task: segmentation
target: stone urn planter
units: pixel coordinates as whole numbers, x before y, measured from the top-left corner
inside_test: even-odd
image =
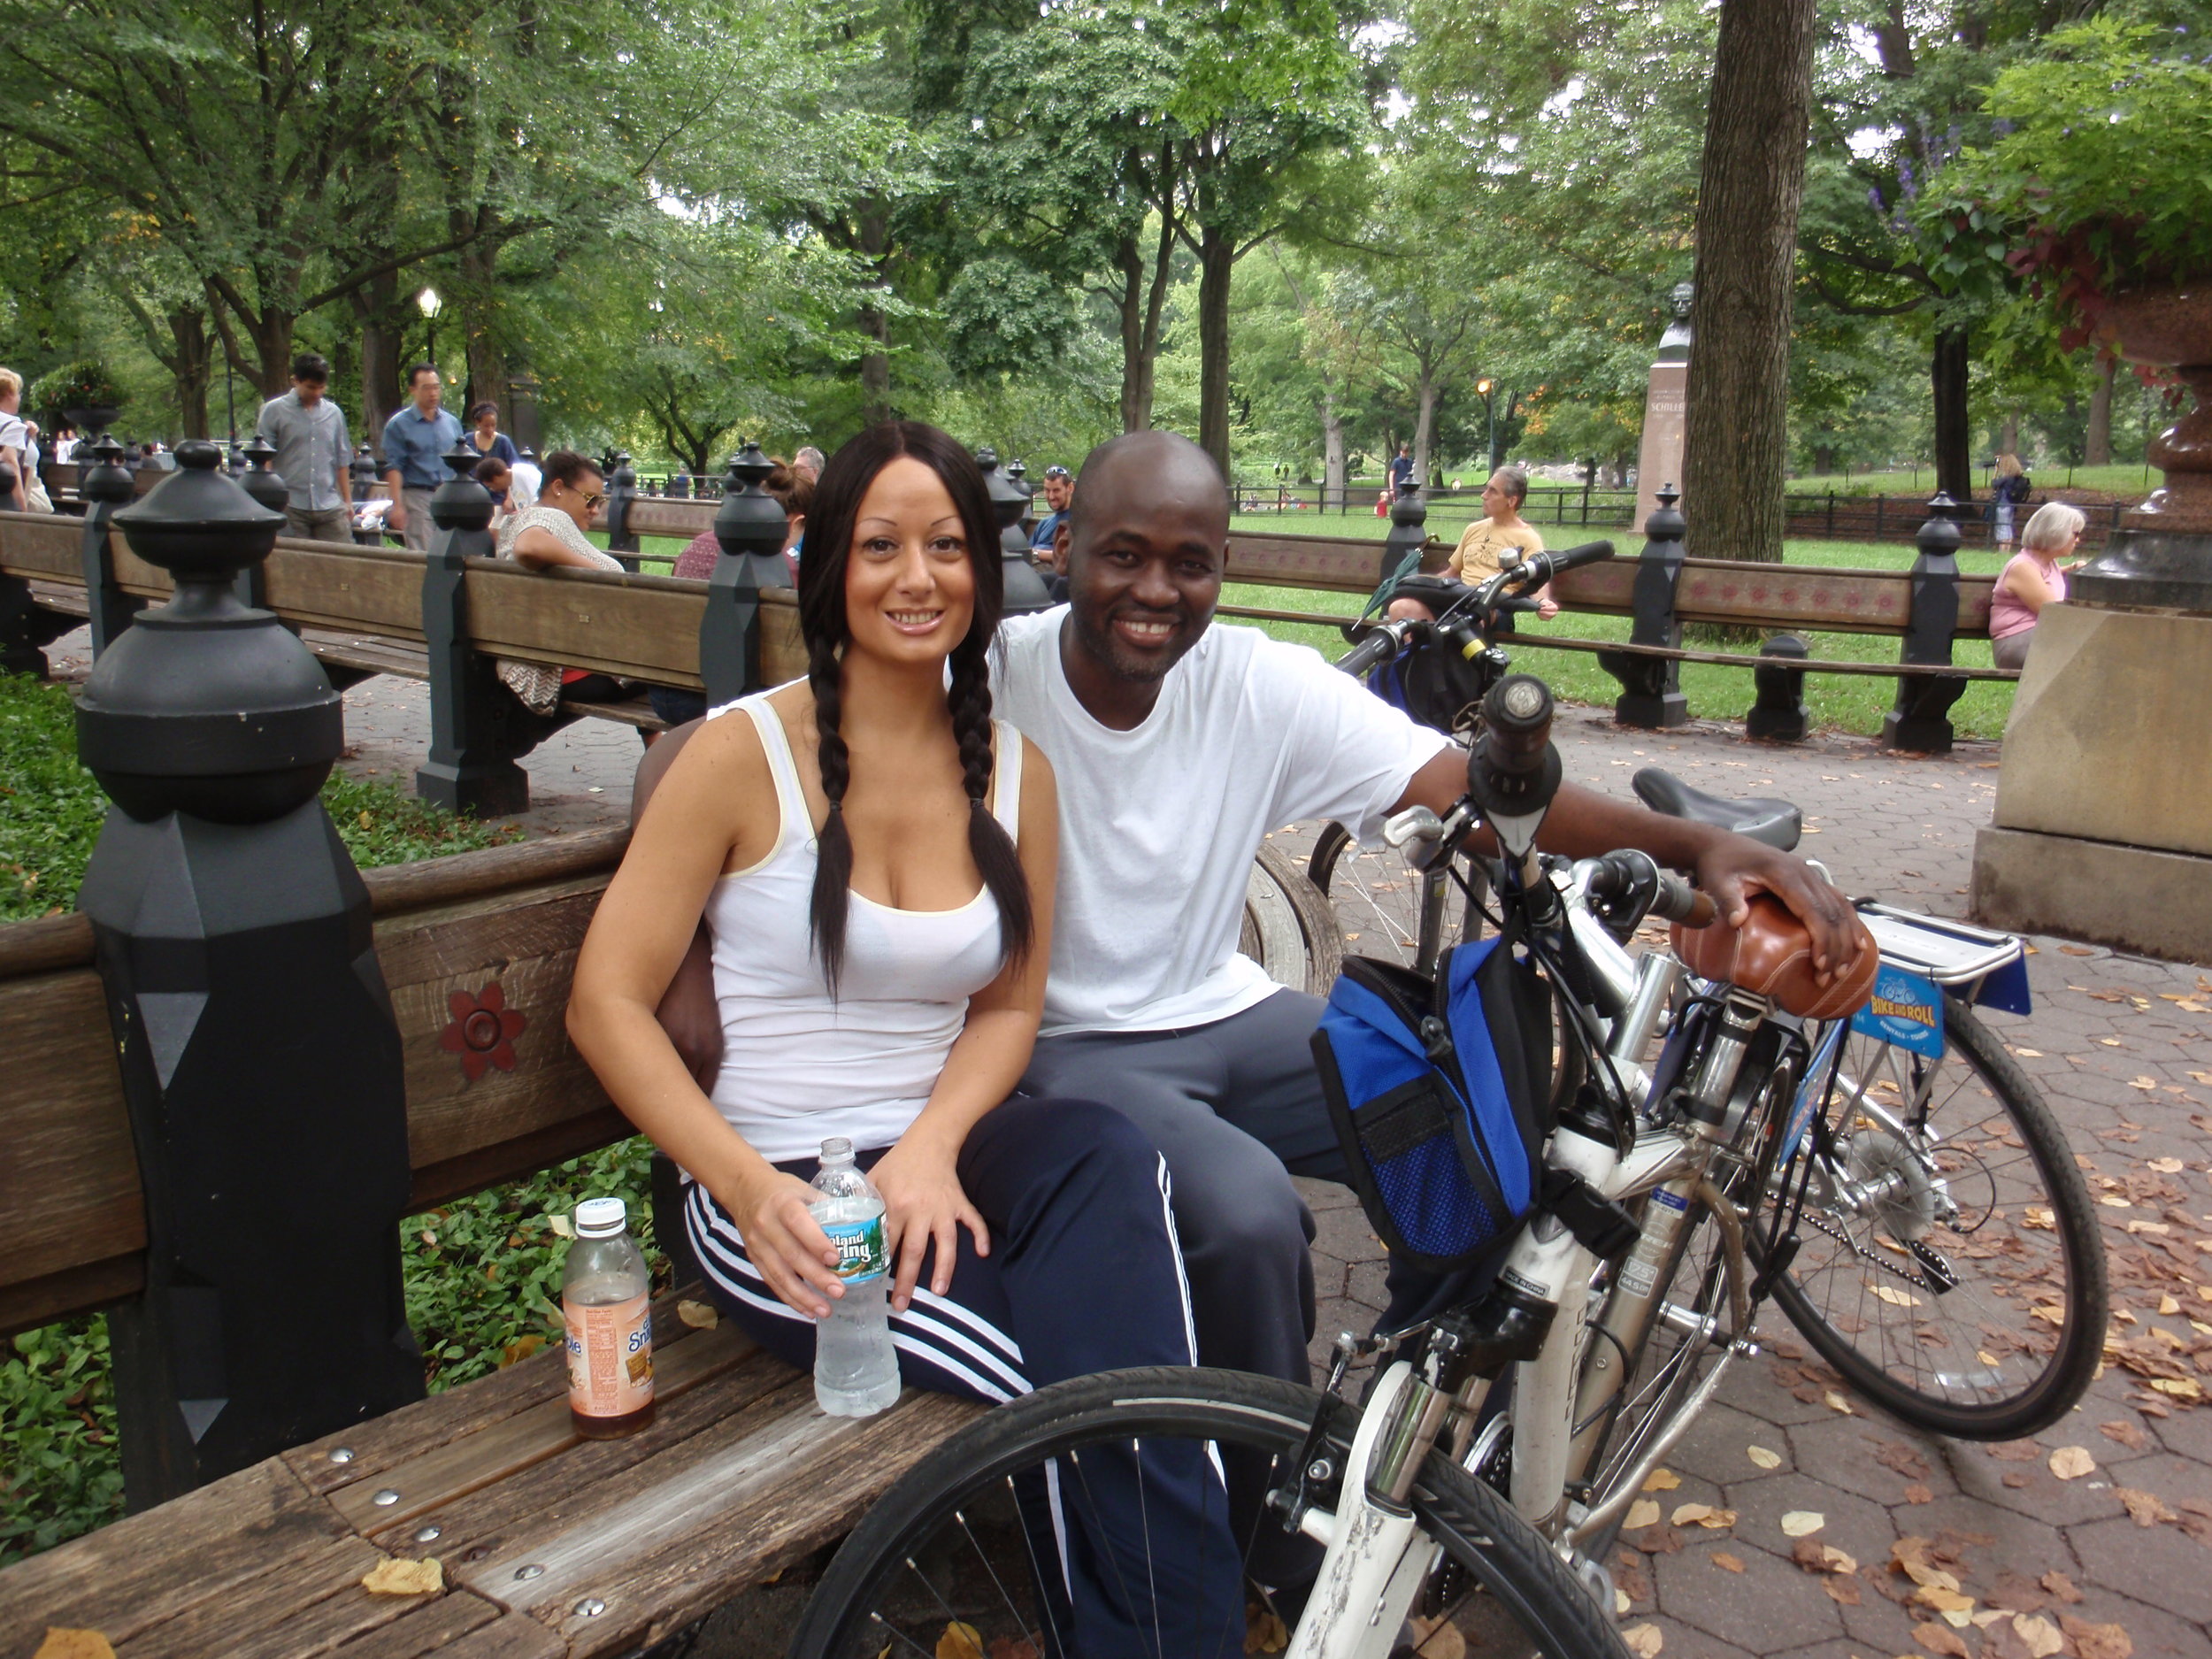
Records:
[[[2165,485],[2124,517],[2123,528],[2098,557],[2076,576],[2072,596],[2081,603],[2212,611],[2212,282],[2124,289],[2110,296],[2100,311],[2095,334],[2131,363],[2175,370],[2195,399],[2178,422],[2150,441],[2146,457],[2165,473]]]

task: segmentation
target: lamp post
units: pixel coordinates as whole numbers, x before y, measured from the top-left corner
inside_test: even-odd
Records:
[[[427,286],[416,296],[416,303],[426,323],[427,330],[426,357],[434,368],[436,363],[435,342],[435,319],[442,306],[442,301],[434,289]]]
[[[1478,380],[1476,389],[1484,400],[1486,407],[1486,454],[1487,462],[1486,482],[1488,474],[1496,472],[1498,465],[1495,440],[1494,409],[1493,396],[1494,382],[1486,377]]]

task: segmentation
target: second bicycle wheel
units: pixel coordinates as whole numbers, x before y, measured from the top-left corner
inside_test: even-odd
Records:
[[[1265,1494],[1286,1484],[1322,1397],[1313,1389],[1240,1372],[1175,1368],[1117,1372],[1063,1383],[991,1411],[946,1442],[896,1484],[848,1539],[817,1587],[789,1650],[794,1659],[879,1659],[971,1652],[988,1659],[1238,1659],[1248,1650],[1280,1651],[1321,1555],[1317,1545],[1285,1532]],[[1493,1494],[1436,1454],[1412,1494],[1424,1534],[1443,1549],[1417,1614],[1414,1652],[1424,1653],[1448,1625],[1468,1647],[1571,1659],[1625,1659],[1611,1621],[1541,1540]],[[1310,1490],[1326,1499],[1341,1479],[1357,1412],[1334,1401]]]
[[[2056,1422],[2084,1393],[2097,1364],[2109,1311],[2106,1262],[2088,1188],[2062,1133],[2033,1083],[1993,1033],[1961,1002],[1945,999],[1945,1054],[1936,1061],[1855,1032],[1846,1034],[1824,1110],[1795,1261],[1775,1286],[1776,1299],[1819,1354],[1873,1401],[1909,1423],[1961,1439],[2001,1440],[2029,1435]]]
[[[1421,959],[1425,921],[1434,928],[1428,951],[1480,937],[1484,918],[1459,881],[1446,874],[1434,879],[1410,867],[1397,849],[1364,849],[1340,822],[1325,823],[1306,863],[1309,877],[1333,905],[1349,954],[1363,955],[1426,969]],[[1474,882],[1478,896],[1486,894],[1481,864],[1463,858],[1455,862],[1459,875]]]

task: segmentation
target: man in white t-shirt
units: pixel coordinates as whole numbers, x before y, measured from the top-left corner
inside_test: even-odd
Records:
[[[1389,813],[1417,803],[1447,812],[1466,788],[1464,755],[1304,649],[1275,641],[1254,629],[1211,626],[1227,554],[1228,491],[1204,450],[1172,434],[1146,431],[1110,441],[1085,462],[1073,503],[1067,606],[1002,622],[994,663],[994,704],[1052,760],[1062,799],[1059,880],[1043,1025],[1024,1088],[1111,1103],[1143,1128],[1170,1163],[1176,1224],[1192,1288],[1202,1363],[1305,1380],[1313,1316],[1310,1218],[1290,1175],[1342,1179],[1345,1171],[1310,1052],[1321,999],[1279,987],[1237,949],[1248,872],[1265,832],[1300,818],[1336,818],[1371,841]],[[1749,891],[1770,890],[1809,923],[1818,956],[1850,948],[1847,905],[1800,860],[1739,837],[1563,785],[1541,836],[1545,848],[1581,856],[1632,846],[1696,875],[1731,921],[1741,920]],[[662,1013],[696,1071],[720,1035],[703,954],[695,951]],[[1415,1275],[1393,1268],[1394,1304],[1402,1310],[1427,1289]],[[664,738],[640,769],[641,795],[676,752]]]

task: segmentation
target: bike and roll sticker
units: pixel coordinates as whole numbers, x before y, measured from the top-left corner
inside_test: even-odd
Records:
[[[1940,1058],[1944,1051],[1941,992],[1932,979],[1884,961],[1879,966],[1872,995],[1868,1004],[1851,1018],[1851,1028],[1858,1033],[1932,1058]]]

